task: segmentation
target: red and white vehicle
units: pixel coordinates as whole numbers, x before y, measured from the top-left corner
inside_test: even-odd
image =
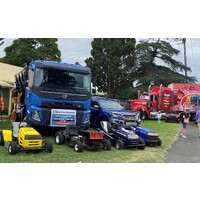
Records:
[[[180,112],[184,109],[189,109],[190,111],[191,116],[191,120],[195,120],[195,114],[197,110],[196,102],[192,102],[190,99],[191,96],[199,96],[200,94],[200,84],[187,84],[177,83],[173,83],[169,85],[167,86],[169,87],[162,87],[162,84],[160,87],[154,86],[156,87],[149,88],[149,92],[146,92],[141,95],[140,95],[139,99],[135,99],[131,100],[131,111],[136,112],[142,107],[144,108],[145,114],[146,119],[152,119],[157,117],[157,112],[161,110],[162,116],[162,118],[165,118],[166,112],[171,111],[176,111]]]

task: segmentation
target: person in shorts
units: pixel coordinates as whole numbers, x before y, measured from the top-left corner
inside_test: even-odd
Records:
[[[200,139],[200,106],[198,110],[196,113],[196,119],[198,126],[199,137]]]
[[[180,117],[180,121],[182,125],[182,129],[180,135],[181,137],[186,139],[187,137],[186,138],[186,133],[187,123],[184,122],[184,119],[189,119],[190,115],[189,114],[189,109],[186,110],[185,108],[182,113],[181,111]]]

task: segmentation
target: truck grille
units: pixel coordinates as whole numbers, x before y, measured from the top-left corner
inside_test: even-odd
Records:
[[[77,110],[82,109],[83,111],[84,107],[82,104],[63,103],[59,102],[42,102],[42,107],[54,109],[54,108],[57,109],[55,108],[64,109],[70,109],[74,110],[72,109]]]

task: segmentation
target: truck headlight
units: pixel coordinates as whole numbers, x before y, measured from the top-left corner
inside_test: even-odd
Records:
[[[88,113],[85,118],[83,124],[88,124],[90,121],[90,113]]]
[[[41,120],[39,114],[37,110],[33,110],[32,114],[32,118],[36,121],[41,122]]]

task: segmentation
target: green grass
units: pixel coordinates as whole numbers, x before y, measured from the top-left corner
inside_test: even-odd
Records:
[[[21,152],[16,155],[12,156],[8,154],[7,149],[3,147],[0,147],[0,163],[75,163],[79,162],[86,163],[162,163],[166,160],[167,151],[171,146],[174,141],[178,138],[178,134],[181,127],[180,124],[174,123],[165,123],[163,120],[159,126],[155,120],[150,120],[142,123],[141,126],[150,128],[158,132],[160,137],[162,141],[162,145],[158,147],[147,147],[143,150],[133,149],[128,149],[118,150],[113,147],[111,151],[106,151],[102,150],[96,151],[91,151],[85,150],[80,153],[75,152],[72,147],[65,145],[54,145],[54,149],[52,153],[41,152],[37,153],[29,152],[31,153]],[[6,129],[10,129],[10,122],[7,120],[0,123],[0,130]],[[49,136],[47,137],[43,136],[44,139],[54,142],[54,138]]]

